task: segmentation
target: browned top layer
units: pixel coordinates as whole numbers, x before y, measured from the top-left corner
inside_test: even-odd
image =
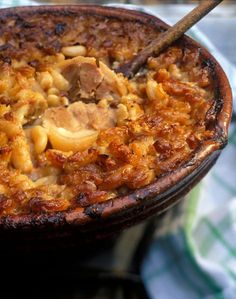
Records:
[[[4,43],[2,44],[0,49],[2,58],[13,57],[20,59],[23,57],[31,63],[34,59],[38,59],[47,55],[54,55],[60,52],[61,47],[71,45],[80,44],[84,45],[88,49],[87,56],[97,57],[107,63],[111,63],[115,60],[121,62],[129,59],[152,40],[156,36],[157,32],[154,28],[145,26],[141,23],[130,21],[121,22],[114,18],[105,18],[97,16],[84,16],[62,15],[34,14],[27,17],[27,15],[23,17],[17,16],[9,17],[0,21],[1,25],[0,30],[0,36],[4,39]]]
[[[130,81],[111,70],[128,60],[153,39],[158,33],[154,27],[131,21],[119,21],[118,19],[95,16],[56,15],[43,13],[21,17],[17,15],[0,20],[0,166],[0,211],[2,215],[29,213],[42,213],[78,209],[127,193],[131,190],[145,186],[189,160],[203,141],[213,137],[214,132],[206,127],[206,117],[210,112],[214,100],[213,85],[210,68],[201,61],[200,50],[179,44],[171,47],[156,58],[150,58],[145,68]]]

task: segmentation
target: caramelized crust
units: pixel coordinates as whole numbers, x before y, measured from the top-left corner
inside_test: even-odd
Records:
[[[52,15],[39,13],[22,17],[15,15],[0,20],[0,209],[0,215],[39,213],[50,213],[83,207],[129,193],[132,190],[143,187],[189,161],[204,140],[213,138],[214,133],[207,127],[206,116],[214,102],[213,81],[209,67],[202,62],[200,50],[178,44],[169,48],[157,57],[150,58],[143,69],[131,81],[112,71],[122,63],[130,59],[159,34],[153,27],[134,22],[96,16]]]

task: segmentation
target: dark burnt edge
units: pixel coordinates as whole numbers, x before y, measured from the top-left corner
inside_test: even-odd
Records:
[[[138,189],[135,191],[128,194],[123,197],[117,197],[104,202],[94,204],[86,208],[84,211],[85,214],[90,217],[94,220],[100,220],[103,218],[107,218],[112,219],[117,216],[112,214],[106,215],[106,209],[115,206],[115,202],[122,201],[122,208],[119,208],[118,214],[122,216],[122,213],[126,213],[126,211],[135,208],[135,203],[139,202],[138,203],[139,208],[144,209],[146,205],[150,205],[153,202],[158,202],[157,207],[161,205],[167,195],[176,193],[176,185],[180,182],[180,186],[184,186],[189,177],[195,177],[196,169],[199,174],[211,158],[213,156],[217,153],[217,157],[221,150],[221,145],[215,142],[211,144],[215,147],[213,151],[211,150],[210,155],[207,151],[207,147],[206,142],[202,142],[197,149],[193,154],[191,159],[182,164],[177,168],[173,171],[171,171],[160,176],[151,184],[143,188]],[[171,181],[170,184],[166,186],[162,190],[161,186],[157,194],[156,185],[161,179],[163,181],[167,178],[171,178],[181,171],[182,169],[183,173],[174,186]],[[199,170],[197,169],[201,166]],[[201,158],[201,154],[203,155]]]
[[[156,203],[155,207],[157,207],[162,206],[164,202],[165,203],[167,197],[167,201],[168,200],[172,198],[177,194],[182,192],[182,191],[186,186],[191,185],[192,181],[194,180],[195,176],[202,172],[205,168],[211,161],[212,156],[216,154],[216,152],[213,152],[211,156],[207,159],[204,160],[200,167],[195,168],[195,170],[186,176],[181,180],[179,184],[173,185],[169,188],[165,188],[164,192],[162,192],[156,195],[155,190],[151,193],[149,192],[154,184],[147,186],[147,188],[136,190],[141,192],[141,195],[140,193],[138,194],[134,193],[129,195],[128,197],[133,200],[138,202],[138,205],[134,205],[130,210],[138,208],[140,210],[146,210],[147,207],[152,207],[154,202]],[[174,171],[166,174],[162,176],[162,179],[165,179],[165,177],[170,176],[174,174],[180,170],[178,168]],[[118,214],[122,217],[122,214],[126,214],[127,210],[125,209]],[[192,167],[192,165],[185,164],[184,168]],[[108,218],[112,219],[116,217],[112,215]]]
[[[155,213],[160,214],[169,208],[169,207],[174,205],[194,187],[211,167],[216,161],[221,151],[213,152],[212,158],[205,161],[204,167],[202,167],[200,171],[195,172],[189,183],[186,178],[187,184],[187,189],[186,185],[182,184],[182,186],[176,190],[174,185],[172,188],[172,193],[167,194],[168,190],[163,193],[163,200],[159,200],[157,205],[151,203],[157,202],[157,197],[150,198],[145,204],[134,205],[131,209],[122,211],[124,212],[119,214],[118,219],[114,214],[108,219],[102,218],[100,222],[99,221],[100,226],[92,227],[92,225],[88,226],[88,232],[94,231],[103,233],[104,228],[106,228],[106,234],[108,230],[112,232],[119,231],[126,227],[130,227],[130,224],[135,224],[146,219],[149,215],[154,215]],[[194,180],[198,174],[201,174],[197,181]],[[115,220],[112,223],[112,228],[110,228],[110,220]],[[138,214],[141,216],[137,219],[136,214]],[[168,198],[165,200],[166,196]]]
[[[0,227],[9,228],[26,228],[33,225],[34,228],[41,228],[52,224],[53,227],[57,227],[72,224],[67,222],[66,217],[71,211],[62,212],[53,214],[29,215],[24,215],[16,217],[12,216],[8,216],[0,219]],[[99,10],[95,15],[107,17],[105,10],[110,10],[113,12],[113,16],[108,16],[111,18],[126,19],[130,21],[132,20],[146,25],[151,24],[156,28],[164,28],[165,31],[169,26],[154,16],[134,11],[117,8],[96,6],[93,6],[93,10]],[[231,97],[229,85],[226,75],[213,56],[209,57],[210,53],[201,45],[192,39],[185,35],[178,42],[182,43],[187,43],[188,46],[201,48],[201,58],[207,57],[206,58],[215,65],[213,69],[218,86],[218,90],[222,102],[222,98]],[[215,145],[217,144],[219,155],[220,151],[227,143],[227,130],[229,123],[229,116],[228,121],[220,124],[217,118],[215,122],[215,128],[218,134],[215,138],[207,140],[215,141]],[[33,11],[31,7],[25,7],[17,8],[16,10],[29,15],[35,13],[46,13],[48,12],[63,15],[65,12],[57,11],[63,7],[59,6],[51,6],[49,11],[49,6],[43,6],[41,7],[34,7]],[[128,197],[135,201],[138,200],[149,199],[153,194],[149,192],[153,186],[155,187],[155,182],[145,188],[136,191],[143,191],[144,196],[136,195],[137,192],[131,193]],[[84,224],[92,221],[96,221],[105,215],[95,212],[95,214],[91,216],[91,212],[87,212],[90,216],[81,213],[77,224]],[[86,14],[84,10],[90,6],[72,6],[73,10],[71,12],[71,6],[66,10],[68,15],[73,15]],[[220,114],[224,121],[224,115],[221,113],[224,108],[228,114],[232,111],[229,100],[223,103],[221,110],[216,109],[217,116]],[[217,151],[214,149],[209,153],[204,153],[200,163],[202,163],[210,157]],[[185,164],[175,170],[175,173],[189,164],[190,167],[197,168],[192,159]],[[189,174],[185,173],[182,177],[177,180],[176,184],[183,179],[188,179]],[[103,203],[102,214],[105,210],[109,201]],[[5,14],[5,18],[9,16],[9,9],[3,9]],[[108,218],[116,217],[117,210],[115,214],[108,215]],[[126,212],[126,208],[131,209],[128,205],[121,210]],[[94,11],[90,11],[87,15],[94,15]],[[99,202],[96,206],[94,211],[98,211]],[[193,159],[197,160],[195,151]],[[110,201],[121,199],[120,197],[113,199]],[[122,17],[118,14],[123,11]],[[141,21],[136,18],[140,15]],[[83,219],[84,216],[90,219]],[[167,175],[174,176],[173,173]],[[119,216],[122,211],[118,211]],[[11,15],[16,16],[15,12]],[[223,77],[219,80],[220,75]],[[78,7],[81,11],[77,11]],[[226,86],[222,85],[226,82]],[[152,208],[155,209],[155,204]],[[218,70],[219,75],[216,74]],[[170,187],[173,188],[175,184]],[[224,90],[225,94],[221,91]],[[124,200],[127,197],[123,197]],[[88,8],[91,10],[92,7]],[[168,190],[169,186],[166,187]]]
[[[227,124],[223,124],[224,128],[219,120],[222,111],[225,107],[225,103],[224,98],[225,100],[227,94],[231,96],[232,100],[232,94],[231,90],[226,87],[230,86],[229,82],[224,71],[217,60],[211,54],[205,47],[200,44],[195,40],[186,35],[178,41],[183,41],[183,44],[187,46],[192,48],[197,47],[200,49],[200,59],[202,64],[208,67],[213,83],[214,87],[214,100],[213,104],[208,111],[211,115],[215,115],[215,118],[213,120],[209,119],[207,119],[208,115],[206,117],[206,122],[209,120],[209,124],[210,130],[215,132],[214,137],[211,139],[220,143],[222,149],[227,145],[228,141],[228,134],[227,130],[230,122],[230,118]],[[232,106],[229,112],[232,116]]]
[[[0,217],[0,227],[3,226],[5,230],[12,230],[19,229],[19,228],[23,230],[31,230],[31,226],[36,227],[40,225],[41,229],[48,228],[47,224],[53,224],[53,226],[58,227],[62,224],[66,224],[67,223],[62,220],[64,220],[64,216],[62,212],[58,212],[54,214],[43,214],[39,215],[35,214],[34,217],[28,217],[28,215],[16,216],[18,215],[11,215]]]
[[[206,117],[206,126],[215,131],[215,140],[221,143],[222,149],[226,146],[228,142],[228,138],[223,130],[219,125],[217,122],[217,117],[218,115],[222,110],[224,102],[224,96],[223,96],[220,88],[219,79],[217,75],[216,68],[216,62],[213,61],[209,59],[203,60],[203,62],[207,66],[213,80],[215,89],[214,92],[214,100],[213,104],[208,111]]]
[[[108,207],[113,205],[113,200],[107,200],[109,201],[98,203],[96,203],[89,206],[84,209],[84,214],[88,216],[93,219],[98,219],[102,216],[104,209]]]

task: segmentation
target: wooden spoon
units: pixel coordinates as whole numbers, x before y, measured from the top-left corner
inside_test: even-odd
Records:
[[[189,13],[185,16],[172,27],[170,27],[166,32],[162,33],[146,47],[142,50],[130,61],[122,65],[116,69],[116,73],[123,73],[124,76],[131,79],[146,62],[148,58],[152,56],[156,56],[163,50],[179,38],[191,27],[195,24],[207,14],[221,2],[224,0],[203,0],[200,4]]]

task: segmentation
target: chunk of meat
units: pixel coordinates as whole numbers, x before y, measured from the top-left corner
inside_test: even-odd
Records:
[[[91,103],[86,104],[80,101],[72,104],[67,107],[56,107],[48,109],[45,113],[43,117],[44,125],[48,122],[59,128],[63,128],[72,132],[77,132],[82,129],[101,130],[109,128],[114,126],[116,122],[115,112],[113,108],[108,107],[104,107]]]
[[[90,63],[86,63],[88,62],[82,63],[78,62],[71,64],[66,67],[63,72],[64,77],[70,82],[69,97],[72,102],[76,101],[81,98],[88,99],[94,98],[96,89],[103,80],[103,76],[101,72],[97,67],[96,64]]]
[[[126,95],[127,93],[127,89],[125,84],[125,80],[126,80],[121,74],[117,74],[103,63],[99,61],[99,67],[101,71],[104,76],[104,78],[101,83],[98,87],[96,91],[96,99],[100,99],[104,98],[112,100],[114,99],[118,99],[122,96]]]
[[[96,140],[99,130],[107,129],[114,126],[116,121],[114,110],[108,107],[101,107],[92,103],[86,104],[82,102],[76,102],[67,107],[59,107],[48,109],[43,116],[43,125],[47,130],[49,139],[54,149],[66,151],[81,151],[86,149],[92,145]]]
[[[80,99],[97,101],[105,98],[110,100],[117,99],[126,94],[127,92],[125,84],[125,79],[121,75],[117,75],[114,71],[110,70],[105,64],[101,62],[97,62],[95,58],[83,57],[76,57],[76,58],[67,60],[58,66],[62,69],[62,74],[70,84],[70,88],[68,92],[68,96],[72,103]]]

